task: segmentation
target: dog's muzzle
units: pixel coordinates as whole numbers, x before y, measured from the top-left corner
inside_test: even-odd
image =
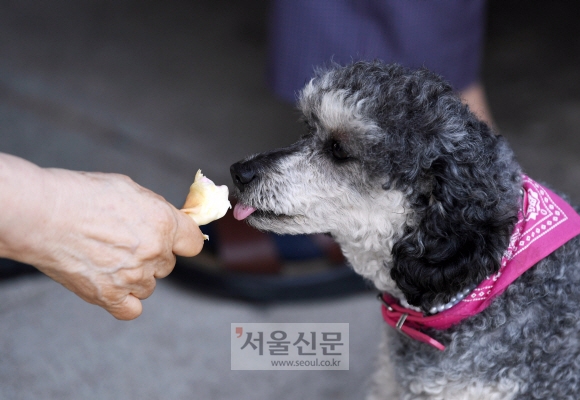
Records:
[[[280,163],[281,160],[297,152],[301,149],[301,144],[298,142],[287,147],[273,150],[268,152],[261,153],[248,159],[237,162],[230,167],[230,172],[234,185],[242,192],[253,182],[257,181],[261,173],[265,176]]]

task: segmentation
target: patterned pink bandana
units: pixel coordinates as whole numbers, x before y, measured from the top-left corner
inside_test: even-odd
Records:
[[[414,339],[427,343],[441,350],[446,349],[443,345],[420,331],[423,328],[446,329],[466,318],[474,315],[485,309],[495,297],[503,293],[507,286],[527,270],[561,246],[580,233],[580,217],[573,208],[558,196],[526,176],[523,176],[523,186],[524,194],[523,205],[518,215],[518,221],[511,237],[509,245],[502,258],[500,270],[485,280],[462,300],[451,308],[431,316],[425,316],[419,312],[408,309],[399,305],[398,300],[387,294],[381,295],[383,317],[388,324]]]

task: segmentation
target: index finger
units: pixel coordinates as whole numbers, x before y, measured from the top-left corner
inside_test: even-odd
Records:
[[[173,253],[180,256],[191,257],[200,253],[204,243],[204,238],[202,232],[194,221],[186,214],[174,208],[174,213],[176,217],[176,228],[173,245]]]

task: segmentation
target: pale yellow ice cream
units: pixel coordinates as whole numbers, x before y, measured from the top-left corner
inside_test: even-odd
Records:
[[[211,180],[206,177],[198,170],[183,207],[181,211],[189,215],[195,221],[198,226],[207,224],[224,216],[231,205],[228,199],[228,187],[224,185],[220,186],[216,186]]]

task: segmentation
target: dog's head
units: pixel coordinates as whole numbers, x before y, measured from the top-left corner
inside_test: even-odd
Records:
[[[371,279],[380,290],[394,290],[395,283],[410,304],[428,310],[432,304],[445,301],[464,288],[480,281],[497,270],[516,220],[519,203],[520,169],[505,141],[474,116],[445,82],[427,70],[412,71],[397,65],[359,62],[346,67],[336,67],[319,72],[301,92],[299,105],[308,132],[292,146],[253,156],[232,166],[231,171],[239,202],[233,214],[260,229],[290,234],[328,232],[337,239],[356,271]]]

